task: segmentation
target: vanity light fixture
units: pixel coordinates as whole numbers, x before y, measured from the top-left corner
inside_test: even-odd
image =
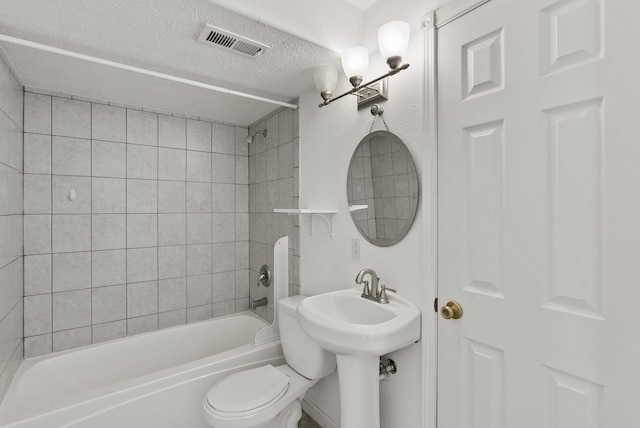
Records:
[[[342,66],[345,74],[349,80],[353,87],[357,87],[362,83],[363,77],[367,70],[369,54],[368,49],[362,46],[355,46],[357,47],[352,47],[344,51],[341,57]]]
[[[328,66],[324,66],[317,69],[314,74],[314,79],[316,87],[320,92],[321,97],[326,101],[331,99],[337,84],[337,72],[334,67]]]
[[[353,88],[333,99],[333,94],[337,81],[337,73],[334,68],[325,66],[317,69],[314,75],[315,84],[323,100],[319,106],[320,108],[348,95],[356,95],[359,99],[359,109],[362,105],[362,100],[373,101],[379,98],[378,94],[386,99],[383,93],[387,86],[385,79],[398,73],[408,68],[410,64],[402,64],[402,57],[406,52],[410,36],[410,27],[408,23],[401,21],[393,21],[381,26],[378,31],[378,43],[382,55],[387,61],[390,71],[379,77],[363,84],[363,75],[367,72],[369,54],[366,48],[359,46],[350,48],[344,51],[341,58],[343,69]],[[380,82],[376,87],[371,86]]]

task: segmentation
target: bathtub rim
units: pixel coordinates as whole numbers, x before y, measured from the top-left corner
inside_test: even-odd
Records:
[[[226,372],[235,370],[235,366],[230,367],[228,362],[238,358],[246,358],[256,352],[259,358],[255,361],[265,361],[280,358],[284,361],[280,340],[260,344],[248,343],[221,352],[173,366],[94,388],[86,391],[74,393],[64,397],[51,408],[46,407],[29,412],[22,406],[7,414],[3,408],[0,427],[11,427],[15,425],[44,418],[50,415],[54,415],[70,408],[92,407],[98,401],[118,401],[117,396],[124,394],[131,394],[137,391],[144,391],[156,386],[162,389],[174,387],[170,382],[177,381],[175,385],[187,382],[179,378],[189,376],[193,379],[209,376],[206,370],[217,364],[223,366],[222,371]],[[39,362],[116,342],[126,341],[138,339],[143,336],[159,334],[169,330],[174,331],[191,327],[195,325],[214,322],[219,319],[228,318],[249,314],[253,318],[259,320],[266,328],[269,323],[249,310],[233,314],[134,335],[35,357],[24,360],[9,387],[9,393],[4,397],[10,400],[7,404],[21,405],[16,397],[8,398],[24,373]],[[254,364],[252,361],[241,365],[241,367]],[[108,407],[120,405],[116,403]],[[2,405],[6,404],[4,399]]]
[[[250,310],[248,310],[222,316],[173,326],[141,333],[113,339],[97,343],[94,343],[65,350],[61,351],[56,351],[46,354],[38,356],[24,358],[19,370],[24,366],[30,367],[41,361],[49,359],[53,359],[77,352],[91,349],[111,344],[117,342],[126,342],[143,337],[165,333],[173,332],[193,326],[201,325],[219,320],[231,318],[241,315],[247,315],[265,324],[263,328],[270,326],[270,323]],[[253,346],[261,346],[255,344],[255,338]]]

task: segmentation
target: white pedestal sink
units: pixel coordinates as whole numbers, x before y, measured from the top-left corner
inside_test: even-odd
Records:
[[[379,403],[379,356],[403,348],[420,339],[420,310],[412,303],[394,294],[389,297],[389,304],[381,304],[361,297],[361,289],[354,288],[309,297],[301,302],[297,309],[299,322],[303,330],[324,349],[336,354],[340,389],[341,413],[340,428],[380,428]]]

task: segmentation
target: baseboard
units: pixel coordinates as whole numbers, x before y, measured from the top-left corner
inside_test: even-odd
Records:
[[[302,404],[303,410],[310,416],[323,428],[339,428],[339,425],[335,422],[314,404],[307,401],[303,399]]]

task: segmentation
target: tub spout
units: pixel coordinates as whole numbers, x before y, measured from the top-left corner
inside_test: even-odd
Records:
[[[254,310],[259,307],[261,306],[265,306],[268,304],[268,300],[267,297],[265,297],[260,299],[254,300],[250,300],[250,309]]]

